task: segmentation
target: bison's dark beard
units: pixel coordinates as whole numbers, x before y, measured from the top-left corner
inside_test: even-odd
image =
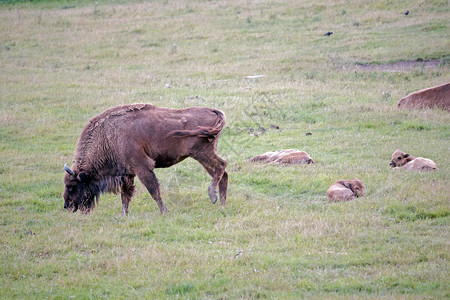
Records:
[[[81,192],[77,196],[73,202],[65,209],[73,213],[79,210],[83,213],[87,214],[97,205],[98,205],[100,193],[106,193],[110,192],[115,194],[120,192],[120,188],[126,179],[126,177],[119,176],[113,177],[104,178],[98,182],[93,182],[83,183],[79,184],[79,188]]]
[[[83,213],[88,214],[96,205],[97,204],[98,205],[99,196],[101,191],[99,185],[91,182],[90,183],[84,184],[83,185],[82,191],[83,191],[81,196],[78,202],[73,205],[73,209],[72,212],[79,210]]]
[[[78,209],[78,207],[73,205],[71,206],[65,207],[66,210],[73,213],[77,211]]]

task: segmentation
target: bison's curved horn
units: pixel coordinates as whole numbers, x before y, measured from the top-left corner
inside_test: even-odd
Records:
[[[70,171],[70,167],[69,169],[68,164],[65,164],[64,166],[64,170],[69,174],[72,176],[76,175],[75,174],[71,169]]]

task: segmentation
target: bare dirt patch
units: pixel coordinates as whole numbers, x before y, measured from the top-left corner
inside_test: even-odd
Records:
[[[435,59],[436,60],[416,61],[418,60],[401,61],[393,63],[377,64],[373,64],[369,63],[365,64],[356,64],[354,67],[355,70],[368,71],[377,71],[400,72],[406,72],[412,69],[419,68],[423,68],[427,69],[431,68],[435,68],[441,65],[441,60]]]

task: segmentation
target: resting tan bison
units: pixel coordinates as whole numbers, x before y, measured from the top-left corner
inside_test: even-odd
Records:
[[[343,201],[347,201],[360,196],[364,196],[364,190],[365,188],[363,184],[359,179],[356,178],[352,180],[341,180],[334,183],[328,188],[327,193],[328,198],[332,201],[336,202]]]
[[[256,156],[250,159],[251,162],[274,163],[281,164],[312,164],[316,162],[305,152],[297,150],[290,149],[288,150],[283,150],[267,152],[261,155]]]
[[[401,99],[398,103],[398,108],[416,109],[427,108],[439,108],[445,110],[450,111],[450,82],[442,85],[435,87],[425,89],[412,93]]]
[[[64,177],[65,188],[63,195],[65,201],[64,206],[67,210],[74,212],[79,209],[88,213],[98,202],[100,193],[120,193],[123,207],[122,215],[128,214],[128,207],[134,192],[134,179],[136,175],[158,204],[161,214],[168,211],[160,196],[159,184],[154,172],[154,168],[162,168],[169,167],[187,158],[191,157],[200,162],[212,178],[208,191],[209,197],[214,204],[217,200],[216,190],[219,185],[220,200],[222,205],[226,203],[228,175],[225,169],[227,162],[217,155],[218,137],[225,124],[225,116],[221,111],[209,108],[194,107],[183,109],[160,108],[149,104],[135,104],[114,107],[92,118],[82,131],[75,153],[72,167],[64,166],[66,173]]]
[[[420,157],[414,157],[409,154],[404,152],[400,150],[396,150],[392,155],[392,158],[390,162],[390,166],[396,169],[401,168],[401,169],[412,170],[426,171],[438,169],[437,165],[432,161],[432,160]]]

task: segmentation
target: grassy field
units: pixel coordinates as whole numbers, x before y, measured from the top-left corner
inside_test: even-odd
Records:
[[[411,92],[450,81],[450,7],[447,0],[413,1],[322,1],[187,1],[0,1],[0,298],[238,298],[450,298],[449,276],[450,114],[440,110],[402,111],[395,109],[398,100]],[[189,159],[169,169],[156,170],[169,214],[163,216],[140,182],[127,218],[120,217],[121,207],[120,195],[102,195],[99,206],[89,215],[67,213],[63,208],[63,165],[72,161],[77,139],[88,119],[113,105],[142,102],[168,107],[207,106],[220,109],[227,114],[227,123],[219,142],[219,153],[227,159],[230,178],[228,206],[211,205],[207,195],[209,177],[198,163]],[[285,166],[250,164],[247,159],[262,152],[289,148],[305,150],[317,161],[315,165]],[[424,173],[394,171],[389,167],[390,155],[397,149],[435,160],[440,170]],[[366,186],[366,197],[343,203],[328,203],[325,190],[336,180],[359,177]]]

